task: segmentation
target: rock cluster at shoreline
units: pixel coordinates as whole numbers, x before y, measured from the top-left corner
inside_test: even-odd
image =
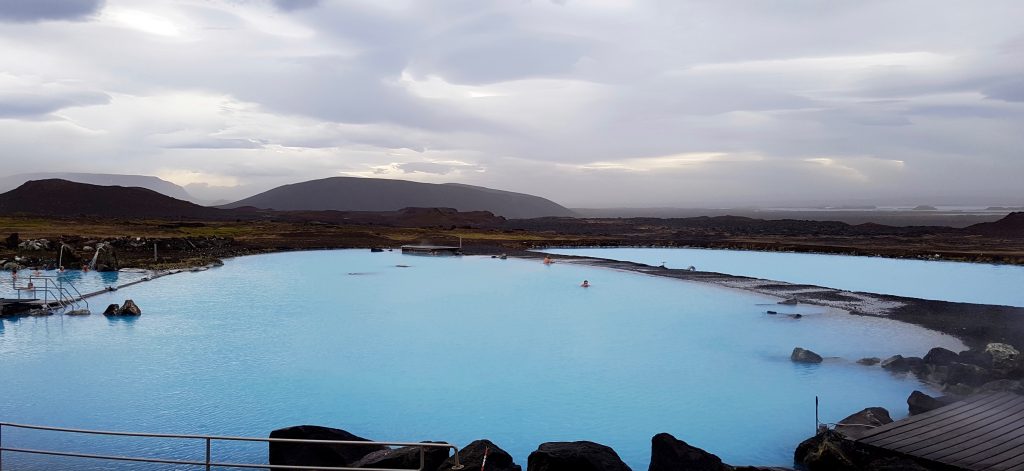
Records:
[[[982,349],[969,349],[958,353],[941,347],[932,348],[924,357],[905,357],[901,355],[894,355],[883,360],[875,357],[858,359],[856,363],[866,366],[880,365],[880,367],[893,373],[908,373],[913,374],[923,381],[933,384],[952,397],[962,397],[981,392],[1006,391],[1024,393],[1024,355],[1012,345],[1001,343],[989,343]],[[791,354],[791,361],[798,363],[819,363],[823,361],[822,356],[812,351],[796,347]]]
[[[863,359],[857,362],[866,365],[880,364],[880,367],[897,374],[913,374],[923,381],[931,383],[941,388],[945,395],[934,397],[920,391],[913,391],[907,400],[909,415],[917,415],[951,404],[973,394],[1002,391],[1024,394],[1024,356],[1013,346],[1001,343],[990,343],[983,348],[955,352],[939,347],[933,348],[923,357],[906,357],[895,355],[879,362],[877,358]],[[886,454],[882,451],[859,446],[853,441],[870,429],[893,422],[886,409],[872,406],[842,420],[831,431],[826,427],[813,437],[801,443],[795,453],[794,462],[810,471],[897,470],[936,470],[928,464]]]
[[[413,446],[388,448],[378,445],[321,445],[317,444],[270,442],[269,447],[269,465],[373,468],[398,468],[417,469],[420,462],[420,447]],[[541,443],[528,457],[527,471],[632,471],[611,447],[589,441]],[[682,470],[705,471],[751,471],[764,468],[742,466],[736,467],[726,464],[717,456],[695,447],[665,432],[653,436],[649,471],[673,471]],[[480,470],[486,458],[486,471],[522,471],[522,467],[515,463],[511,455],[489,440],[484,439],[474,441],[459,450],[458,457],[463,470]],[[301,425],[271,431],[270,438],[351,441],[370,441],[344,430],[312,425]],[[426,448],[423,471],[454,471],[455,456],[448,457],[449,448]]]
[[[964,350],[958,353],[939,347],[933,348],[923,357],[904,357],[896,355],[881,362],[881,368],[897,373],[912,373],[923,381],[937,385],[944,393],[954,396],[961,397],[981,392],[1009,391],[1024,392],[1024,356],[1013,346],[1001,343],[990,343],[983,349]]]
[[[155,238],[123,236],[111,238],[89,238],[77,236],[63,236],[55,240],[41,239],[21,240],[15,232],[5,239],[4,247],[15,251],[12,257],[0,257],[0,269],[8,270],[33,269],[55,269],[63,266],[69,269],[75,269],[88,264],[96,258],[95,271],[115,271],[124,267],[149,266],[161,263],[174,263],[183,260],[221,256],[233,253],[232,248],[236,245],[233,239],[219,236],[187,237],[169,237]],[[156,249],[156,259],[154,259],[154,245]],[[185,226],[189,223],[178,223]]]

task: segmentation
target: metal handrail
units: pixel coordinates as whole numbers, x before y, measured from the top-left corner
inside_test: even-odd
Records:
[[[86,308],[89,308],[88,302],[85,298],[79,291],[75,285],[69,281],[66,284],[64,279],[57,275],[56,280],[58,281],[60,290],[67,293],[67,296],[72,299],[77,300],[74,302],[84,302]],[[70,287],[74,291],[74,295],[69,291],[65,287],[65,285]]]
[[[88,309],[88,302],[73,283],[67,282],[62,278],[58,277],[38,275],[31,275],[26,278],[28,284],[25,286],[14,286],[20,300],[23,291],[31,291],[33,296],[38,296],[38,293],[42,293],[44,306],[51,307],[54,305],[61,309],[69,307],[78,307],[79,303],[84,304]]]
[[[0,422],[0,471],[3,469],[2,452],[23,453],[108,460],[196,466],[205,466],[206,471],[215,467],[286,470],[296,469],[331,471],[423,471],[425,467],[425,448],[443,448],[453,450],[453,469],[458,470],[463,468],[459,461],[459,448],[446,442],[433,443],[429,442],[390,442],[300,439],[245,437],[205,435],[123,432],[81,429]],[[245,463],[216,462],[211,459],[211,441],[261,442],[272,443],[297,443],[327,445],[388,446],[400,446],[415,447],[419,449],[420,466],[416,469],[330,467]],[[205,441],[205,461],[94,454],[7,447],[3,447],[3,427],[72,433],[149,438],[192,439]]]

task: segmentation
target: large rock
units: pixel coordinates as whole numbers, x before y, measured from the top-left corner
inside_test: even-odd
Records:
[[[135,304],[133,300],[129,299],[124,301],[123,305],[118,310],[118,315],[127,316],[138,316],[142,313],[141,309]]]
[[[604,445],[587,441],[577,441],[575,442],[550,442],[541,444],[538,449],[530,454],[528,458],[528,471],[632,471],[629,467],[624,463],[613,449]]]
[[[942,391],[946,396],[965,397],[972,395],[976,393],[976,388],[962,383],[958,383],[954,384],[947,384],[943,386]]]
[[[982,385],[979,390],[983,392],[1014,392],[1020,394],[1024,394],[1024,384],[1019,380],[1001,379],[999,380],[991,381]]]
[[[1021,353],[1017,349],[1010,345],[1002,343],[991,343],[986,346],[985,351],[991,358],[991,364],[993,368],[1003,370],[1014,370],[1021,367],[1022,359]]]
[[[20,238],[18,233],[11,233],[8,237],[4,239],[4,245],[9,249],[15,249],[19,246]]]
[[[847,441],[839,434],[832,431],[825,431],[799,444],[795,451],[794,462],[808,471],[858,471],[862,468],[856,464],[848,447]]]
[[[119,305],[115,303],[116,304],[109,304],[107,308],[104,310],[103,315],[108,316],[114,316],[118,315],[118,310],[119,312],[120,307]]]
[[[915,415],[930,411],[957,401],[957,398],[948,396],[933,397],[920,391],[914,390],[907,400],[910,415]]]
[[[309,444],[305,443],[269,442],[269,465],[283,465],[319,467],[345,467],[371,453],[388,448],[379,445]],[[269,438],[351,441],[370,441],[343,430],[311,425],[302,425],[273,430]]]
[[[881,361],[881,367],[894,372],[906,372],[914,370],[916,371],[921,369],[924,365],[924,360],[918,357],[904,357],[898,354]]]
[[[652,450],[649,471],[676,471],[680,470],[699,471],[729,471],[733,468],[725,464],[718,456],[692,446],[683,441],[679,440],[667,433],[659,433],[652,438]]]
[[[990,368],[992,365],[992,360],[991,356],[983,351],[973,350],[965,350],[958,353],[958,362],[968,364],[970,364],[986,368]]]
[[[885,408],[877,407],[870,407],[847,417],[841,420],[835,427],[835,431],[849,438],[854,439],[858,438],[867,432],[879,426],[894,422]]]
[[[812,351],[797,347],[791,352],[791,361],[801,363],[821,363],[823,360],[821,356]]]
[[[977,365],[954,362],[947,365],[933,367],[928,375],[928,379],[934,382],[945,385],[952,384],[962,384],[970,386],[978,386],[991,380],[991,373],[987,370]]]
[[[505,451],[490,441],[485,439],[472,442],[458,452],[459,464],[463,466],[462,470],[476,471],[482,468],[485,449],[487,454],[486,471],[521,471],[521,466],[514,463],[513,458]],[[441,464],[439,471],[452,471],[455,464],[454,457],[450,457]]]
[[[421,447],[408,446],[398,448],[373,451],[348,466],[358,468],[377,468],[408,469],[412,470],[420,469]],[[423,447],[424,456],[423,471],[436,471],[439,467],[449,456],[449,449],[438,447]]]
[[[947,365],[954,362],[958,362],[959,358],[957,353],[941,347],[934,347],[923,358],[924,362],[929,365],[940,366]]]

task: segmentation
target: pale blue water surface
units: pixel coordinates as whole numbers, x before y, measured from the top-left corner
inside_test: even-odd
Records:
[[[590,440],[609,445],[636,471],[648,467],[651,436],[667,431],[734,464],[788,465],[798,442],[814,433],[814,396],[822,397],[822,419],[832,422],[868,406],[885,406],[897,418],[906,415],[906,398],[913,389],[929,390],[916,379],[853,363],[864,356],[923,355],[930,347],[964,348],[956,339],[907,324],[800,307],[807,315],[799,320],[763,314],[772,298],[690,282],[577,265],[471,257],[421,257],[358,250],[287,253],[239,258],[213,270],[169,276],[92,299],[93,310],[132,297],[145,312],[135,319],[57,316],[0,321],[0,421],[127,431],[263,436],[276,428],[300,424],[332,425],[377,440],[445,440],[462,446],[477,438],[490,438],[525,466],[528,454],[544,441]],[[3,445],[202,459],[203,443],[56,435],[4,428]],[[4,454],[4,469],[162,469],[166,467]],[[214,445],[214,459],[264,462],[266,445]],[[833,357],[818,365],[793,364],[788,356],[796,345]],[[587,290],[577,286],[585,278],[594,285]]]
[[[67,288],[71,294],[76,295],[71,290],[72,285],[81,295],[105,289],[111,286],[118,286],[138,280],[150,274],[149,273],[132,271],[120,272],[105,272],[73,270],[60,271],[54,270],[19,270],[13,278],[11,273],[6,271],[0,272],[0,298],[18,299],[18,291],[14,289],[15,283],[19,286],[24,287],[30,278],[35,278],[34,284],[41,288],[46,284],[38,278],[43,277],[48,278],[54,286],[66,282],[70,285]],[[25,298],[37,297],[41,300],[44,296],[40,289],[35,292],[23,291],[20,297]]]
[[[874,257],[711,249],[663,248],[556,248],[543,251],[555,254],[587,256],[634,262],[655,266],[665,262],[667,267],[680,269],[693,266],[700,270],[840,289],[945,301],[1015,306],[1024,308],[1024,266],[899,259]]]

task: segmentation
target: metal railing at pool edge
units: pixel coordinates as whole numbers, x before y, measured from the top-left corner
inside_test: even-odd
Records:
[[[360,471],[423,471],[425,467],[426,448],[443,448],[453,450],[454,470],[463,469],[459,461],[458,447],[444,442],[387,442],[297,439],[219,436],[209,435],[166,434],[105,431],[67,428],[0,422],[0,471],[3,471],[3,452],[83,458],[104,460],[183,465],[188,466],[204,467],[209,471],[212,467],[283,470]],[[324,445],[393,446],[417,447],[419,451],[419,469],[400,468],[362,468],[244,463],[217,462],[212,460],[211,445],[214,441],[285,443]],[[205,442],[205,457],[204,461],[128,456],[108,455],[8,447],[3,446],[3,427],[69,433],[132,437],[201,440]]]

